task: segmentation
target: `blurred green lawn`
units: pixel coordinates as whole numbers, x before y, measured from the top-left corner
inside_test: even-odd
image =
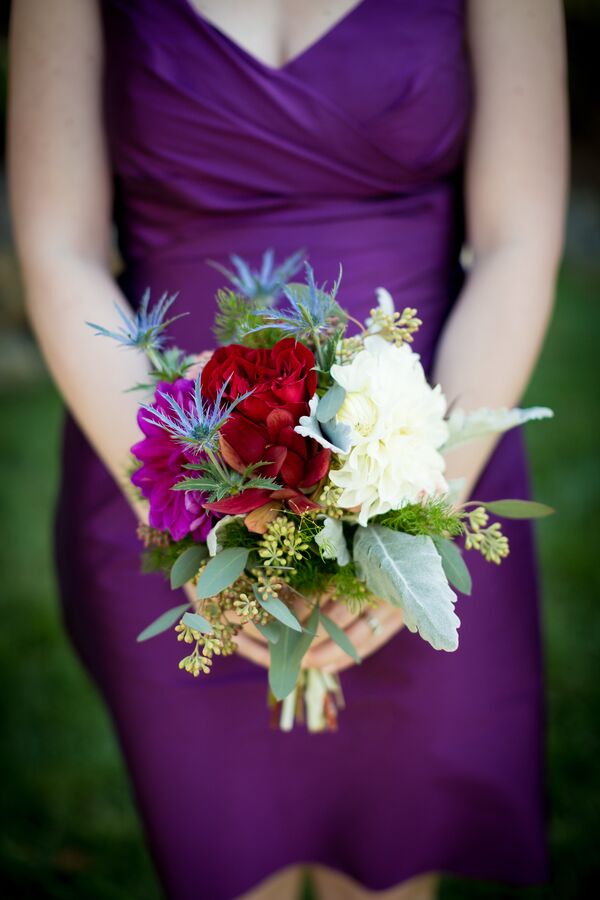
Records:
[[[1,717],[0,758],[3,786],[0,796],[0,891],[7,898],[145,898],[160,897],[131,803],[131,796],[105,712],[62,632],[52,568],[50,525],[57,473],[60,402],[48,381],[6,390],[1,395],[2,484],[0,500],[4,539],[0,544],[2,580],[2,627],[0,631]],[[556,507],[559,514],[538,524],[544,588],[545,628],[550,728],[548,747],[554,875],[551,886],[517,890],[448,878],[443,886],[442,900],[482,897],[560,898],[566,900],[594,895],[599,868],[596,832],[600,824],[600,741],[596,722],[600,709],[600,611],[598,607],[598,532],[600,477],[597,457],[600,306],[600,271],[564,268],[560,280],[558,305],[545,349],[525,402],[552,406],[557,414],[554,422],[528,426],[527,436],[531,452],[536,497]]]

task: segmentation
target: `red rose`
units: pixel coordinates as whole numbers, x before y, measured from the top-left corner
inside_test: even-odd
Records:
[[[219,390],[229,377],[223,400],[232,400],[253,388],[252,395],[240,403],[221,431],[221,450],[228,465],[240,472],[252,463],[268,461],[269,465],[259,467],[257,474],[274,477],[282,484],[282,490],[250,489],[239,494],[207,505],[210,510],[226,513],[247,513],[263,505],[271,498],[284,500],[298,512],[318,506],[301,492],[317,484],[329,468],[330,452],[311,439],[304,438],[293,430],[301,415],[308,415],[308,402],[315,392],[317,383],[314,355],[306,346],[287,337],[268,349],[254,349],[235,344],[218,349],[202,371],[201,382],[203,396],[214,401]]]
[[[218,391],[226,380],[230,378],[224,397],[231,400],[253,388],[253,393],[237,407],[237,411],[263,425],[271,409],[287,409],[297,422],[300,416],[308,413],[308,402],[315,392],[317,383],[314,354],[304,345],[292,338],[286,338],[278,342],[271,348],[252,349],[239,344],[233,344],[217,349],[203,369],[201,379],[203,396],[214,401]]]

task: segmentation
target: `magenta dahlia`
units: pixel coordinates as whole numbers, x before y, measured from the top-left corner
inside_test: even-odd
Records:
[[[152,527],[162,531],[168,531],[174,540],[180,540],[190,533],[195,540],[204,541],[214,522],[210,514],[202,506],[208,499],[203,493],[196,491],[176,491],[171,489],[176,482],[190,476],[190,471],[183,467],[188,462],[198,462],[199,455],[186,449],[162,427],[149,421],[148,410],[139,409],[136,421],[144,435],[143,439],[131,447],[132,454],[141,461],[141,466],[131,475],[131,481],[150,502],[149,522]],[[193,402],[194,383],[189,379],[181,378],[172,383],[160,381],[156,386],[155,397],[152,407],[171,415],[173,410],[159,392],[170,395],[186,410]]]

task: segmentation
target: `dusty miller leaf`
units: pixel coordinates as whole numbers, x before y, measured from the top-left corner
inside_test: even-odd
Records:
[[[375,595],[402,609],[406,626],[412,632],[417,632],[436,649],[451,651],[458,647],[458,629],[460,622],[454,610],[456,596],[450,587],[442,567],[441,559],[430,537],[397,532],[379,525],[357,527],[354,540],[354,559],[370,591]]]

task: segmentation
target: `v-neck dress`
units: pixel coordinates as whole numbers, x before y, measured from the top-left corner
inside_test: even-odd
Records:
[[[453,653],[438,652],[404,628],[366,661],[341,675],[347,703],[336,733],[309,734],[302,725],[285,734],[268,727],[266,670],[238,655],[216,662],[210,675],[196,680],[177,668],[182,651],[172,631],[140,644],[135,636],[164,611],[186,600],[159,575],[141,575],[134,517],[104,466],[68,415],[64,435],[63,473],[56,519],[56,555],[65,620],[75,645],[108,704],[129,772],[145,833],[167,896],[176,900],[222,900],[238,896],[281,868],[298,863],[325,864],[378,891],[430,870],[524,885],[548,878],[543,740],[545,723],[540,607],[534,535],[528,522],[507,523],[512,555],[497,568],[472,553],[473,594],[458,601],[460,647]],[[363,0],[283,68],[268,67],[196,11],[188,0],[101,0],[105,43],[104,114],[115,191],[114,220],[125,267],[117,282],[134,307],[145,292],[179,291],[178,309],[191,311],[171,328],[177,344],[196,352],[213,346],[214,295],[224,278],[208,261],[229,265],[234,252],[256,267],[270,246],[279,260],[304,247],[319,282],[331,284],[344,264],[339,299],[358,318],[369,314],[378,285],[389,289],[398,307],[416,307],[424,323],[414,345],[428,371],[463,278],[458,258],[463,240],[462,167],[473,99],[462,0]],[[529,478],[522,433],[504,435],[473,493],[476,498],[529,497]]]

